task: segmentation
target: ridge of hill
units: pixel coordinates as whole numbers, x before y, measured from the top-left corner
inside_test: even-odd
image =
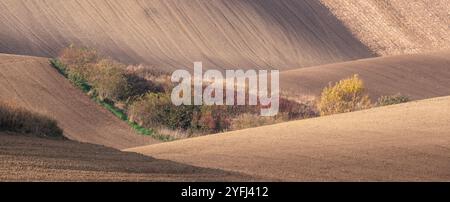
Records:
[[[81,91],[75,87],[54,68],[50,64],[49,59],[34,57],[0,54],[0,98],[2,101],[11,102],[24,107],[32,111],[36,111],[49,116],[58,121],[58,125],[64,130],[64,135],[70,139],[78,141],[107,146],[119,149],[127,148],[135,146],[150,144],[160,142],[148,136],[139,135],[126,123],[116,117],[111,113],[93,101]]]
[[[136,152],[155,157],[198,166],[233,171],[259,177],[280,179],[286,181],[450,181],[450,133],[450,97],[436,98],[348,113],[290,122],[195,138],[128,149],[126,151]]]

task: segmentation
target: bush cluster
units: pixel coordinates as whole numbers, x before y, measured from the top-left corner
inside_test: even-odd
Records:
[[[409,97],[399,94],[395,94],[397,95],[386,96],[382,96],[378,99],[377,104],[377,106],[384,106],[397,104],[409,102],[410,101]]]
[[[59,128],[55,120],[43,115],[32,112],[20,107],[15,106],[11,104],[5,103],[0,103],[0,131],[7,131],[28,134],[34,135],[40,137],[47,137],[65,139],[63,135],[63,129]]]
[[[138,96],[156,88],[151,82],[146,80],[137,78],[136,76],[127,72],[126,65],[111,59],[101,57],[95,50],[84,48],[78,48],[71,46],[63,50],[59,58],[61,69],[60,69],[68,78],[75,85],[87,91],[93,91],[89,93],[94,95],[100,99],[112,102],[119,102],[126,101],[130,98]]]
[[[100,56],[95,50],[86,48],[78,48],[71,46],[63,50],[58,60],[52,60],[53,65],[75,85],[82,89],[97,101],[123,120],[132,123],[133,127],[154,128],[162,128],[199,134],[215,133],[237,128],[244,128],[253,124],[240,124],[235,121],[245,117],[257,116],[262,106],[205,106],[186,105],[177,106],[173,105],[170,99],[170,94],[173,87],[168,73],[155,68],[142,65],[126,65],[114,60]],[[302,119],[317,116],[317,111],[313,105],[295,102],[281,97],[280,102],[280,116],[263,118],[255,124],[268,124],[284,120]],[[233,128],[233,123],[240,126]]]
[[[356,74],[351,77],[338,82],[334,85],[330,85],[323,90],[319,101],[317,105],[321,115],[330,115],[332,114],[350,112],[370,108],[372,105],[369,97],[366,93],[363,81]]]
[[[127,65],[111,59],[100,56],[95,50],[86,48],[78,48],[71,46],[63,50],[58,60],[52,60],[53,65],[74,84],[90,95],[97,101],[123,120],[127,121],[134,128],[147,134],[154,130],[148,128],[161,128],[191,133],[213,133],[276,123],[285,121],[315,117],[319,115],[326,115],[349,112],[370,108],[372,104],[361,79],[356,74],[324,88],[317,103],[301,103],[280,97],[279,115],[272,117],[259,117],[262,105],[251,106],[247,104],[242,106],[205,106],[186,105],[177,106],[173,105],[170,99],[170,93],[174,85],[170,81],[169,73],[157,68],[141,65]],[[378,99],[376,106],[382,106],[408,102],[410,98],[398,94],[390,96],[383,96]]]
[[[208,106],[204,105],[200,106],[192,105],[183,105],[177,106],[173,105],[170,99],[170,95],[167,93],[148,93],[130,105],[128,113],[131,120],[146,127],[150,127],[155,128],[163,126],[173,130],[180,130],[189,131],[193,133],[204,133],[219,132],[228,129],[229,127],[228,115],[225,106]]]
[[[285,118],[288,120],[303,119],[316,117],[319,115],[317,110],[314,105],[314,103],[307,102],[303,103],[301,103],[287,99],[283,98],[280,98],[280,106],[279,104],[280,113],[284,113],[287,117]]]

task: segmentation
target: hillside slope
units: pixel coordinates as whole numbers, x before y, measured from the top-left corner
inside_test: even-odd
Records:
[[[146,63],[163,68],[192,68],[193,61],[203,61],[208,68],[273,68],[286,69],[313,66],[375,56],[425,52],[450,49],[450,31],[448,24],[450,5],[446,0],[427,1],[423,0],[408,1],[404,0],[370,0],[361,2],[348,0],[324,0],[316,1],[294,0],[213,0],[209,1],[195,0],[142,0],[130,1],[112,0],[108,1],[70,0],[63,1],[55,0],[2,0],[0,4],[0,52],[14,54],[42,56],[48,57],[57,55],[60,50],[72,43],[96,48],[109,55],[128,63]]]
[[[272,0],[214,0],[210,1],[198,0],[138,0],[134,1],[112,0],[67,0],[63,1],[55,0],[1,0],[0,5],[0,52],[13,54],[43,56],[48,57],[57,55],[60,50],[72,43],[96,48],[108,55],[129,63],[147,63],[163,68],[192,68],[195,61],[203,61],[206,68],[276,68],[285,69],[323,64],[369,57],[373,56],[369,50],[351,35],[349,31],[322,5],[318,1]]]
[[[448,0],[368,0],[361,1],[347,0],[320,0],[323,4],[327,6],[333,14],[335,16],[348,27],[355,36],[377,54],[382,55],[405,54],[450,49],[450,4]]]
[[[79,143],[71,141],[67,141],[53,140],[0,132],[0,181],[221,181],[256,180],[244,175],[211,169],[207,169],[186,165],[165,160],[156,159],[137,154],[122,152],[117,150],[96,145]]]
[[[77,89],[55,69],[51,67],[48,59],[35,57],[19,56],[0,54],[0,100],[8,102],[11,101],[32,110],[46,114],[57,120],[59,125],[64,129],[65,136],[73,140],[108,146],[120,149],[159,142],[152,138],[140,135],[134,132],[128,125],[94,102],[87,96]]]
[[[127,150],[153,156],[159,158],[205,167],[236,171],[255,176],[260,176],[290,181],[318,181],[361,181],[450,181],[450,175],[450,96],[356,112],[291,122],[209,136],[147,146]]]
[[[350,76],[354,74],[359,74],[364,81],[369,94],[375,100],[380,96],[400,93],[414,99],[423,99],[450,95],[450,51],[442,51],[433,53],[406,55],[392,56],[369,59],[365,59],[341,63],[319,66],[315,67],[301,68],[294,70],[285,71],[280,73],[280,82],[281,88],[287,96],[298,97],[309,99],[313,97],[319,96],[323,88],[327,86],[330,82],[333,83]]]

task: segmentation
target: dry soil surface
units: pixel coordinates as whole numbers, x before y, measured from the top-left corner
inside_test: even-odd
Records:
[[[393,56],[365,59],[347,62],[299,69],[286,71],[280,73],[280,82],[281,90],[289,97],[310,99],[319,96],[323,88],[342,79],[350,77],[354,74],[358,74],[364,81],[367,91],[374,101],[380,96],[400,93],[414,99],[423,99],[450,95],[450,50],[430,53]]]
[[[206,169],[178,163],[166,160],[160,160],[134,153],[123,152],[118,150],[96,145],[82,143],[66,140],[56,140],[46,139],[11,133],[0,132],[0,181],[230,181],[245,180],[252,181],[257,179],[237,173],[221,171],[216,169]]]
[[[30,57],[0,54],[0,100],[17,104],[25,107],[33,111],[49,115],[58,121],[58,124],[63,128],[65,136],[73,140],[112,147],[120,149],[136,146],[145,145],[160,142],[150,137],[139,135],[126,123],[117,118],[113,114],[94,102],[80,90],[77,89],[54,68],[50,66],[49,60],[45,58]]]
[[[190,139],[135,148],[127,150],[187,164],[239,172],[255,176],[278,179],[286,181],[450,181],[450,96],[432,99],[350,113],[292,122]]]
[[[63,48],[68,46],[72,43],[95,48],[108,55],[128,63],[146,63],[162,68],[181,68],[192,69],[194,61],[202,61],[205,67],[225,69],[244,68],[274,68],[287,69],[370,57],[374,56],[343,24],[335,18],[329,10],[318,1],[268,0],[148,0],[144,1],[102,0],[93,1],[87,0],[32,0],[1,0],[0,5],[0,52],[14,54],[53,57]]]

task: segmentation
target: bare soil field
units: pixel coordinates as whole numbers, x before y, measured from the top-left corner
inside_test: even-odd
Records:
[[[129,1],[114,0],[106,1],[72,0],[60,1],[54,0],[27,1],[23,0],[2,0],[0,4],[0,52],[4,53],[50,57],[56,56],[60,50],[72,43],[96,48],[108,55],[128,63],[146,63],[162,68],[192,68],[193,61],[203,61],[207,68],[274,68],[287,69],[326,64],[370,57],[441,50],[450,48],[450,31],[448,24],[450,6],[446,0],[427,1],[423,0],[406,1],[370,0],[362,2],[349,0],[298,1],[294,0],[214,0],[210,1],[194,0],[163,0]]]
[[[370,96],[375,100],[380,96],[400,93],[409,97],[414,100],[430,98],[450,95],[450,51],[442,51],[438,52],[417,54],[393,56],[365,59],[347,62],[314,67],[302,68],[286,71],[280,73],[280,88],[287,96],[308,98],[320,96],[321,90],[330,83],[334,83],[342,79],[358,74],[364,82]]]
[[[258,180],[281,181],[450,181],[450,97],[440,97],[450,95],[450,34],[449,21],[450,5],[447,0],[368,0],[364,1],[342,0],[140,0],[133,1],[112,0],[0,0],[0,101],[11,102],[54,118],[70,140],[54,140],[10,133],[0,132],[0,181],[249,181]],[[409,103],[249,129],[164,143],[147,136],[140,135],[127,125],[76,88],[50,65],[48,58],[54,57],[71,44],[95,48],[105,55],[129,64],[143,63],[168,70],[193,68],[193,62],[202,61],[205,68],[226,69],[280,69],[281,91],[289,96],[307,99],[317,97],[326,85],[358,73],[373,100],[383,95],[403,94],[415,101]]]
[[[163,68],[193,68],[194,61],[203,61],[205,67],[225,69],[233,68],[277,68],[286,69],[317,65],[370,57],[375,55],[351,34],[344,25],[335,18],[319,1],[268,0],[214,0],[210,1],[198,0],[157,0],[135,1],[111,0],[106,1],[68,0],[63,1],[53,0],[28,1],[22,0],[2,0],[0,4],[0,52],[13,54],[51,57],[56,56],[61,49],[72,44],[83,45],[98,49],[107,55],[128,63],[146,63]]]
[[[169,161],[156,159],[138,154],[125,152],[101,146],[71,141],[44,139],[31,136],[0,132],[0,181],[230,181],[247,180],[252,181],[257,179],[240,174],[212,169],[201,168]]]
[[[333,14],[338,19],[351,31],[353,35],[361,41],[373,51],[379,55],[407,54],[442,50],[450,49],[450,29],[449,25],[450,13],[450,3],[446,0],[366,0],[362,1],[346,0],[320,0]]]
[[[292,122],[190,139],[135,148],[126,150],[137,152],[155,157],[193,165],[239,172],[251,175],[288,181],[450,181],[450,100],[450,96],[432,99],[350,113],[342,114]]]
[[[148,136],[143,136],[138,134],[124,122],[116,117],[110,112],[94,102],[80,90],[77,89],[55,69],[51,67],[48,59],[35,57],[19,56],[0,54],[0,100],[8,102],[12,102],[25,107],[30,110],[39,112],[50,116],[57,120],[59,125],[63,128],[65,136],[73,140],[112,147],[120,149],[160,142]]]

